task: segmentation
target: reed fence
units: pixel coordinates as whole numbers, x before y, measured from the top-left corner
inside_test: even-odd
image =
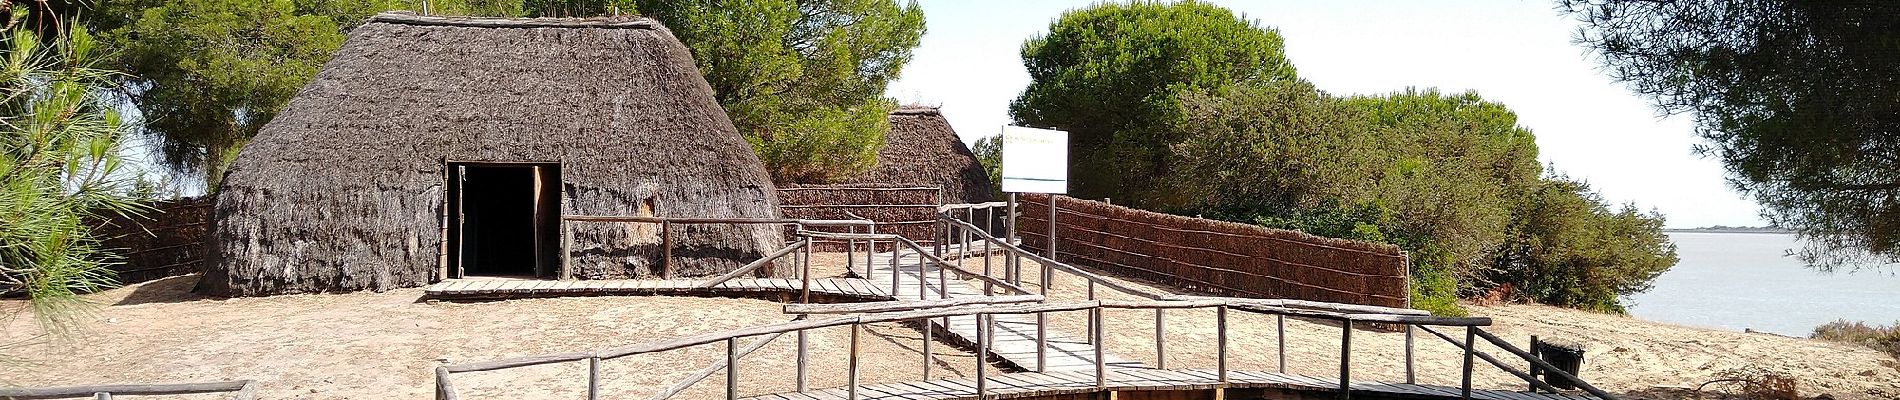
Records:
[[[785,218],[838,220],[845,219],[866,219],[877,222],[877,232],[858,231],[855,227],[815,227],[819,231],[835,233],[885,233],[896,234],[920,243],[935,245],[937,207],[941,203],[943,190],[936,185],[796,185],[780,187],[778,191],[781,213]],[[813,243],[813,251],[842,252],[850,243],[840,240],[825,239]],[[881,251],[890,249],[887,243]]]
[[[1409,306],[1407,256],[1397,246],[1319,237],[1294,231],[1151,212],[1056,195],[1054,258],[1195,291],[1232,296],[1295,299],[1404,308]],[[1050,195],[1025,195],[1018,220],[1023,246],[1046,254],[1049,248]]]
[[[206,196],[153,202],[149,211],[137,216],[109,215],[94,222],[94,234],[101,239],[101,248],[121,257],[121,262],[111,266],[121,284],[129,284],[194,273],[200,270],[206,255],[206,244],[209,237],[210,221],[215,198]]]

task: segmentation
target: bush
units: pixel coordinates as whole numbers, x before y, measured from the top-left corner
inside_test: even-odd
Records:
[[[1810,337],[1815,339],[1858,344],[1870,347],[1888,353],[1900,359],[1900,321],[1891,326],[1869,325],[1862,322],[1851,322],[1844,320],[1839,320],[1816,327]]]

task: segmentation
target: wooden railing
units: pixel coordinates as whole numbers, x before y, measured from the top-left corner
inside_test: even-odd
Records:
[[[136,384],[76,386],[41,388],[0,388],[0,399],[46,399],[91,398],[99,400],[110,400],[116,395],[180,395],[230,392],[233,400],[250,400],[254,398],[256,386],[255,382],[248,380],[231,381],[171,384]]]
[[[1095,286],[1099,285],[1141,298],[1166,301],[1193,301],[1208,300],[1253,302],[1257,305],[1328,312],[1365,313],[1422,317],[1430,315],[1424,310],[1285,299],[1242,300],[1224,297],[1155,294],[1119,283],[1088,271],[1025,250],[1015,245],[988,235],[976,227],[945,217],[944,223],[971,233],[978,239],[995,245],[1013,257],[1027,258],[1043,265],[1040,286],[1044,295],[1052,283],[1053,271],[1059,271],[1085,279],[1088,283],[1087,300],[1097,300]],[[1404,326],[1405,344],[1405,383],[1416,383],[1414,328],[1424,330],[1466,351],[1464,392],[1469,398],[1471,357],[1480,358],[1497,368],[1525,380],[1535,389],[1543,389],[1556,394],[1558,389],[1528,373],[1506,364],[1490,355],[1474,349],[1471,337],[1480,337],[1529,363],[1534,369],[1576,382],[1579,388],[1601,399],[1616,399],[1612,395],[1487,332],[1480,329],[1468,329],[1466,340],[1460,341],[1419,324],[1394,323]],[[1155,335],[1157,368],[1166,369],[1165,308],[1155,308]],[[1286,364],[1285,317],[1293,314],[1275,314],[1279,341],[1279,372],[1284,373]],[[1349,346],[1353,321],[1326,317],[1314,318],[1339,320],[1345,327],[1341,346]],[[1045,318],[1038,316],[1038,346],[1043,346],[1047,334],[1040,327]],[[1349,376],[1348,361],[1342,358],[1341,376],[1343,389]],[[1095,331],[1098,321],[1091,319],[1088,328]],[[1361,322],[1384,323],[1378,320],[1361,318]],[[1039,366],[1044,356],[1039,350],[1038,361]],[[1100,343],[1091,338],[1089,343]]]
[[[638,354],[655,353],[714,343],[725,343],[727,358],[656,394],[653,399],[667,399],[722,368],[726,371],[725,398],[739,399],[740,380],[735,368],[745,355],[788,332],[799,336],[795,373],[796,391],[809,392],[806,331],[848,325],[850,332],[846,377],[849,399],[859,398],[860,335],[864,324],[913,321],[926,323],[929,319],[971,315],[978,319],[977,354],[988,354],[994,327],[994,315],[1027,314],[1085,311],[1095,323],[1090,327],[1095,350],[1095,386],[1106,391],[1107,383],[1102,318],[1105,309],[1216,309],[1216,370],[1220,382],[1227,383],[1229,373],[1227,315],[1229,310],[1265,314],[1340,321],[1342,329],[1340,392],[1350,396],[1351,337],[1355,324],[1370,323],[1463,327],[1472,332],[1493,322],[1485,317],[1447,317],[1355,312],[1356,308],[1329,310],[1311,308],[1322,305],[1301,302],[1299,309],[1274,300],[1223,298],[1197,298],[1189,300],[1115,301],[1101,300],[1061,303],[1027,303],[1041,300],[1039,296],[1014,296],[946,301],[902,301],[833,305],[787,305],[786,312],[800,315],[793,321],[590,351],[549,354],[437,366],[435,370],[437,400],[458,399],[452,380],[453,374],[570,362],[586,362],[588,400],[600,398],[600,362]],[[989,357],[976,357],[976,392],[980,399],[990,395],[985,368]],[[925,380],[934,361],[931,351],[923,351]],[[1468,398],[1471,369],[1467,359],[1463,382]],[[853,316],[810,319],[813,315],[863,313]],[[741,348],[738,340],[751,337],[762,338]]]
[[[660,225],[662,256],[662,277],[672,278],[673,265],[672,246],[673,241],[672,226],[678,224],[776,225],[791,226],[801,230],[807,227],[828,226],[865,227],[875,227],[875,222],[867,220],[820,220],[769,218],[697,218],[629,216],[572,215],[563,215],[560,229],[562,242],[560,260],[562,279],[572,279],[572,271],[570,259],[570,251],[573,247],[573,233],[567,222],[606,222],[656,224]]]

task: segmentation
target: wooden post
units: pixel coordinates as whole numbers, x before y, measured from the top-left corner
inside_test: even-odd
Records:
[[[975,355],[976,363],[975,379],[977,399],[981,400],[986,399],[988,394],[986,366],[990,348],[990,336],[987,331],[989,317],[985,314],[975,314],[977,324],[976,331],[978,346],[978,350]]]
[[[600,370],[599,365],[600,361],[599,357],[590,357],[588,360],[588,377],[587,400],[598,400],[599,396]]]
[[[931,350],[933,338],[932,320],[925,318],[918,320],[923,331],[923,338],[922,351],[924,356],[922,376],[922,380],[927,381],[931,380],[931,369],[934,363],[934,355]]]
[[[810,249],[812,244],[812,240],[809,236],[804,238],[805,250],[805,259],[802,264],[801,281],[801,303],[808,304],[812,303],[810,286],[811,284],[811,276]]]
[[[738,366],[739,356],[736,337],[730,337],[725,340],[727,352],[726,397],[729,400],[737,400],[738,372],[737,370]]]
[[[875,267],[872,260],[872,255],[875,250],[875,239],[866,239],[867,248],[866,252],[866,257],[864,279],[869,280],[874,279],[872,272],[874,271]]]
[[[1537,335],[1530,335],[1530,344],[1527,350],[1534,355],[1539,355],[1539,341]],[[1530,363],[1528,370],[1529,376],[1534,377],[1538,376],[1541,372],[1535,363]],[[1535,381],[1528,381],[1527,384],[1529,387],[1528,392],[1537,392],[1539,389]]]
[[[964,264],[964,259],[967,258],[970,252],[970,246],[971,234],[967,228],[959,229],[961,235],[958,250],[956,267],[962,268]],[[965,208],[965,219],[974,225],[974,215],[973,208]]]
[[[1155,330],[1156,356],[1156,369],[1167,369],[1166,347],[1165,334],[1165,309],[1159,308],[1155,308]]]
[[[436,400],[452,400],[456,397],[454,393],[450,379],[450,373],[447,366],[439,366],[435,369],[436,383]]]
[[[1095,285],[1095,280],[1087,280],[1087,300],[1091,301],[1096,300]],[[1095,330],[1095,326],[1098,322],[1094,319],[1090,319],[1086,328],[1092,331]],[[1094,338],[1090,337],[1087,343],[1093,344],[1097,344]]]
[[[1048,194],[1049,206],[1049,212],[1047,246],[1047,257],[1052,260],[1057,259],[1056,249],[1057,203],[1056,194]]]
[[[663,256],[662,264],[663,268],[662,276],[669,279],[673,276],[674,270],[672,252],[672,241],[671,237],[670,221],[661,221]]]
[[[1090,310],[1091,331],[1090,335],[1094,350],[1094,356],[1096,388],[1101,391],[1106,389],[1105,345],[1103,341],[1104,333],[1102,325],[1103,317],[1102,307],[1098,306]]]
[[[928,275],[926,271],[926,267],[928,263],[923,256],[921,248],[920,247],[912,250],[918,252],[919,262],[917,266],[917,286],[919,291],[918,296],[918,300],[928,300],[927,293]],[[900,254],[894,249],[894,257]]]
[[[1461,394],[1460,399],[1467,400],[1471,398],[1473,361],[1475,341],[1475,328],[1471,327],[1466,327],[1466,336],[1463,348],[1464,352],[1462,371]]]
[[[802,393],[808,391],[808,354],[807,350],[808,346],[808,339],[806,330],[802,329],[796,332],[796,388],[797,392]]]
[[[872,239],[867,239],[866,261],[864,264],[866,267],[866,274],[865,279],[870,280],[872,277],[871,271],[876,269],[872,259],[873,255],[876,251],[876,241]],[[877,234],[877,227],[874,221],[872,224],[867,226],[867,233],[873,234]],[[890,294],[895,296],[897,287],[893,286]]]
[[[1276,314],[1276,319],[1278,363],[1278,373],[1286,373],[1286,345],[1285,322],[1285,316],[1282,314]]]
[[[112,400],[112,395],[108,392],[98,392],[94,394],[95,400]]]
[[[847,271],[856,272],[855,267],[855,257],[854,259],[856,240],[854,239],[846,238],[846,251]],[[857,234],[857,227],[853,225],[846,227],[849,234]]]
[[[892,290],[890,294],[894,297],[898,296],[900,281],[900,272],[898,266],[898,259],[900,258],[902,248],[899,241],[893,240],[891,244],[893,248],[889,263],[891,276]],[[922,296],[920,287],[920,296]]]
[[[1017,193],[1012,192],[1008,195],[1005,221],[1006,233],[1004,240],[1014,245],[1018,227],[1017,220]],[[1005,267],[1012,278],[1011,283],[1021,287],[1021,270],[1018,255],[1013,252],[1007,252],[1005,260]]]
[[[1407,323],[1405,330],[1405,375],[1407,384],[1415,384],[1414,349],[1414,335],[1415,327]]]
[[[562,241],[560,255],[561,279],[566,280],[573,279],[573,271],[571,267],[571,254],[573,247],[573,235],[567,220],[564,217],[559,224],[562,236]]]
[[[1036,320],[1036,372],[1047,372],[1046,367],[1047,332],[1046,329],[1046,313],[1038,312]]]
[[[938,267],[939,289],[940,299],[948,299],[947,278],[946,268]],[[947,317],[945,317],[946,325],[947,327]],[[921,263],[924,260],[920,260]]]
[[[1227,306],[1221,304],[1217,309],[1217,368],[1219,381],[1224,384],[1228,382],[1228,364],[1227,349],[1228,345],[1227,324]]]
[[[852,323],[850,330],[849,349],[848,372],[848,400],[855,400],[859,399],[859,346],[861,325],[857,323]]]
[[[1350,364],[1351,350],[1352,328],[1353,322],[1349,319],[1341,320],[1342,328],[1341,356],[1340,361],[1340,381],[1339,386],[1341,399],[1350,399]]]

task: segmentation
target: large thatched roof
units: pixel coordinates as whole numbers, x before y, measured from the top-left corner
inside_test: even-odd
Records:
[[[406,14],[382,14],[353,30],[340,50],[239,155],[219,191],[212,258],[200,289],[228,295],[387,289],[425,284],[435,278],[443,248],[445,161],[561,162],[559,191],[563,214],[688,216],[693,217],[777,217],[775,190],[762,166],[720,108],[685,47],[657,22],[638,18],[502,20],[423,17]],[[655,269],[657,238],[652,228],[575,222],[574,276],[586,278],[650,275]],[[675,227],[676,267],[685,274],[705,274],[737,266],[782,243],[781,233],[772,227]]]
[[[936,107],[905,106],[891,113],[888,118],[892,128],[886,137],[885,146],[878,156],[877,166],[846,183],[918,185],[941,186],[944,190],[944,201],[948,203],[971,203],[992,201],[988,176],[968,146],[963,142]]]

